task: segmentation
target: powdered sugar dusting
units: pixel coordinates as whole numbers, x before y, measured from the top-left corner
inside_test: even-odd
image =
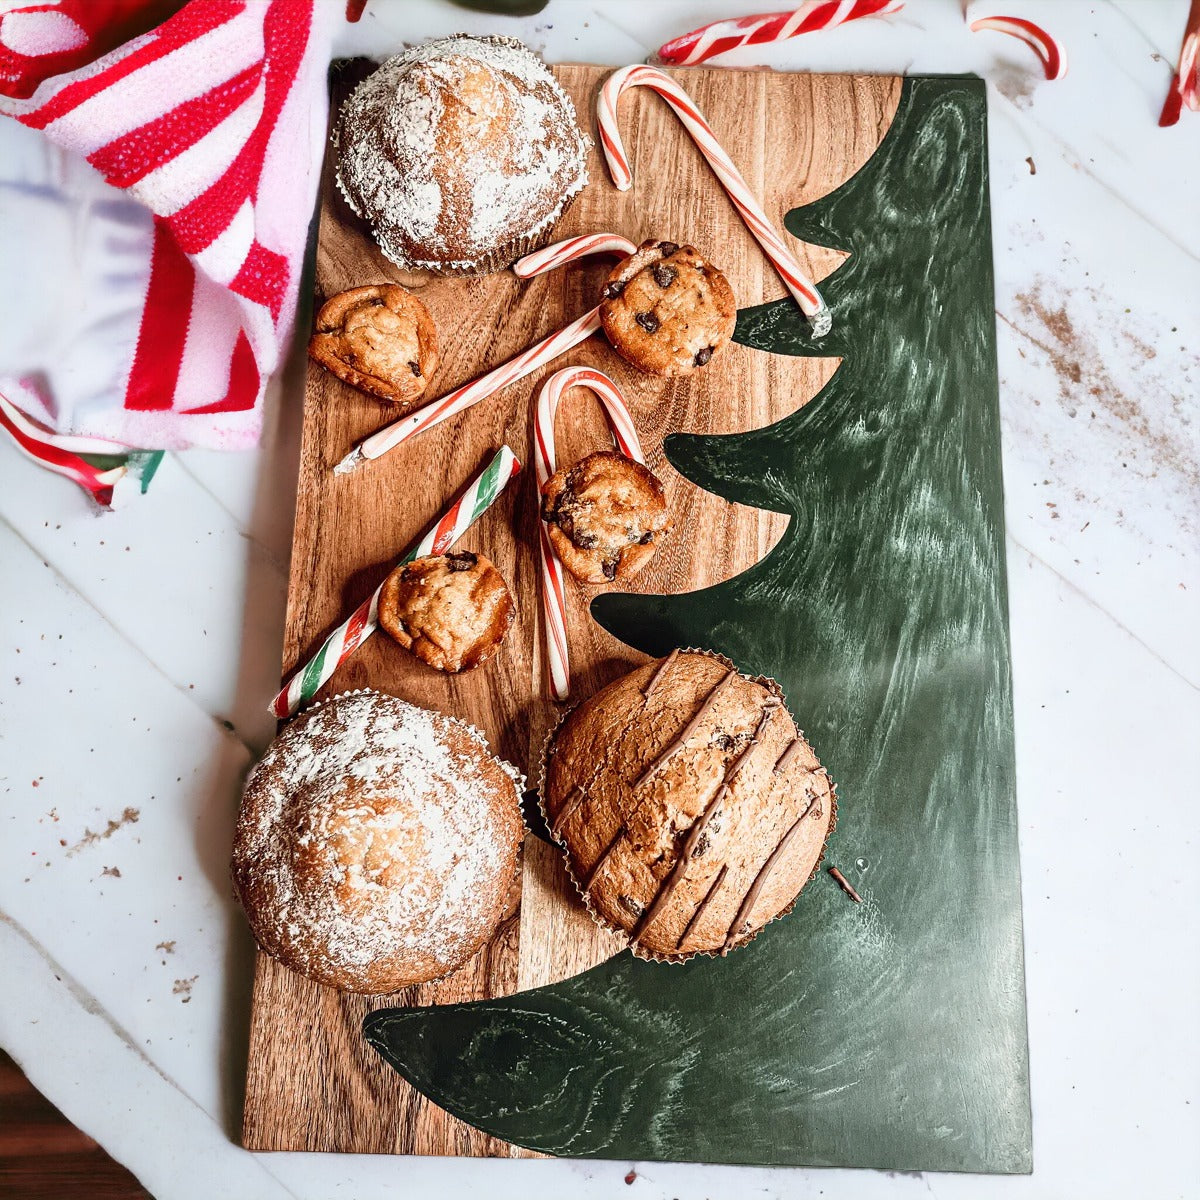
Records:
[[[586,158],[589,141],[579,129],[573,104],[541,60],[514,38],[456,36],[420,46],[388,60],[358,87],[343,107],[335,137],[338,148],[337,184],[353,210],[371,223],[384,254],[402,268],[469,269],[484,263],[503,248],[548,230],[570,199],[587,183]]]
[[[360,691],[316,707],[282,732],[249,778],[234,851],[234,877],[262,946],[302,972],[361,991],[391,990],[400,981],[435,978],[466,960],[489,934],[498,898],[511,879],[521,830],[518,797],[523,781],[517,770],[491,756],[481,733],[467,724],[378,693]]]

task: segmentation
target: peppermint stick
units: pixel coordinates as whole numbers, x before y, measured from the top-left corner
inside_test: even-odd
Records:
[[[334,468],[337,474],[349,473],[366,461],[380,457],[396,446],[483,400],[540,368],[601,329],[599,306],[582,317],[540,341],[500,366],[376,432],[360,443]],[[584,254],[615,250],[624,255],[634,253],[634,244],[616,235],[598,234],[558,243],[526,256],[513,266],[520,278],[529,278]]]
[[[809,0],[793,11],[755,15],[717,21],[701,27],[672,40],[660,47],[656,57],[666,65],[692,66],[742,46],[782,41],[801,34],[833,27],[862,17],[887,15],[900,11],[904,0]]]
[[[674,110],[718,178],[738,212],[808,319],[814,337],[824,336],[831,329],[831,318],[825,302],[769,220],[746,182],[687,93],[670,77],[656,67],[633,65],[618,70],[608,77],[601,89],[597,103],[597,114],[601,141],[610,173],[618,190],[627,191],[632,183],[632,171],[618,130],[617,113],[619,98],[628,87],[645,86],[658,93]]]
[[[587,366],[575,366],[556,371],[543,386],[537,400],[534,429],[535,471],[539,492],[555,472],[554,422],[559,403],[568,388],[578,386],[588,387],[602,402],[618,451],[644,466],[644,455],[628,408],[620,389],[606,374]],[[569,660],[566,624],[566,603],[563,565],[548,535],[546,522],[540,522],[540,551],[542,586],[542,605],[545,628],[549,691],[554,700],[565,701],[570,693]]]
[[[379,601],[383,586],[382,582],[371,596],[356,608],[347,620],[331,633],[313,657],[296,672],[271,703],[270,710],[279,720],[291,716],[312,699],[341,663],[351,656],[376,630]],[[520,469],[520,463],[507,445],[502,445],[490,462],[425,535],[397,561],[398,567],[425,555],[445,553],[497,499]]]
[[[87,453],[128,453],[128,447],[104,442],[98,439],[58,434],[45,430],[30,419],[5,396],[0,393],[0,428],[8,434],[22,454],[38,464],[72,480],[88,491],[101,506],[111,506],[114,486],[126,472],[125,465],[102,470],[85,461],[76,451]]]

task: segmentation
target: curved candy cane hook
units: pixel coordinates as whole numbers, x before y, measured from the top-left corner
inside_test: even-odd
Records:
[[[627,457],[644,465],[645,459],[629,410],[620,389],[607,375],[593,368],[581,365],[561,369],[549,377],[538,395],[534,426],[534,457],[538,493],[555,472],[554,423],[559,404],[566,390],[576,386],[587,387],[598,397],[604,407],[617,449]],[[567,700],[570,690],[569,663],[566,623],[566,602],[563,565],[548,535],[545,521],[539,523],[543,615],[544,619],[550,695],[556,700]]]
[[[617,112],[620,95],[630,87],[645,86],[659,94],[673,109],[715,173],[738,212],[808,319],[814,336],[821,337],[829,332],[832,322],[829,310],[817,288],[808,278],[769,220],[741,174],[718,141],[714,132],[689,96],[673,79],[657,68],[636,64],[618,70],[608,77],[600,91],[597,103],[597,116],[602,145],[611,176],[618,190],[628,190],[632,183],[632,173],[618,129]]]

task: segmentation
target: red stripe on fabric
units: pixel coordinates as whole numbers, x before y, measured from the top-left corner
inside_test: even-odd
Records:
[[[193,145],[210,132],[252,94],[262,74],[263,65],[260,61],[202,95],[180,104],[167,113],[100,148],[88,157],[88,161],[105,175],[106,182],[116,187],[128,188]]]
[[[29,4],[19,9],[23,13],[51,13],[69,18],[83,31],[85,38],[81,44],[63,52],[26,56],[0,44],[0,93],[17,99],[28,100],[47,79],[81,69],[161,22],[182,5],[183,0],[63,0],[55,3]]]
[[[229,387],[224,398],[211,404],[185,410],[188,415],[200,415],[224,412],[238,412],[253,409],[257,401],[261,376],[247,334],[242,329],[239,333],[234,349],[231,362]]]
[[[41,129],[132,73],[160,59],[175,49],[223,25],[244,10],[246,0],[205,0],[202,4],[189,3],[160,27],[147,42],[95,74],[65,87],[48,100],[41,108],[18,118],[24,124]]]
[[[157,216],[150,278],[135,355],[125,399],[125,408],[137,411],[171,410],[185,345],[195,286],[195,268],[182,252],[165,221]]]
[[[263,28],[264,60],[268,65],[262,117],[243,149],[221,178],[172,217],[171,223],[180,244],[189,253],[198,253],[223,232],[246,200],[255,197],[268,142],[303,57],[311,27],[312,0],[274,0],[267,12]]]
[[[268,307],[273,317],[277,322],[290,279],[290,267],[286,257],[271,250],[255,240],[237,274],[230,284],[231,290],[254,302]]]

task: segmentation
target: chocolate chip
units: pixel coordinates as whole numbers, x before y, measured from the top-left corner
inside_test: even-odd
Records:
[[[626,286],[625,282],[618,281],[611,282],[604,287],[603,296],[607,299],[614,299],[620,296],[624,291]]]
[[[723,815],[723,810],[718,809],[709,820],[708,825],[708,829],[715,833],[721,832],[722,824],[721,819]]]
[[[638,544],[642,545],[646,545],[652,542],[654,537],[654,530],[648,530],[641,535],[641,536],[638,540]]]
[[[422,377],[422,371],[418,362],[409,360],[408,365],[413,375],[417,377]]]
[[[607,559],[602,562],[601,569],[605,579],[611,581],[615,579],[617,570],[617,559]]]
[[[644,910],[644,905],[634,897],[623,895],[619,898],[621,904],[630,912],[635,916],[640,916]]]
[[[658,244],[658,249],[661,250],[664,256],[669,256],[677,252],[679,248],[678,244],[670,241],[660,241]]]
[[[709,346],[703,348],[696,353],[694,360],[696,366],[701,367],[705,365],[711,360],[714,350],[713,346]]]
[[[672,266],[665,264],[659,264],[654,267],[652,272],[654,280],[659,287],[665,289],[677,278],[678,271]]]
[[[702,833],[693,850],[691,857],[696,858],[702,856],[708,849],[710,845],[710,840],[707,831]]]
[[[650,312],[644,312],[635,314],[635,320],[639,326],[643,328],[646,332],[652,334],[656,332],[660,326],[660,322],[657,316]]]
[[[593,534],[581,533],[576,532],[572,539],[575,545],[582,549],[587,550],[596,548],[599,544],[599,540],[597,536]]]
[[[471,569],[478,563],[478,557],[470,551],[446,554],[449,568],[452,572],[466,571]]]
[[[735,744],[733,739],[725,730],[717,730],[711,738],[710,745],[714,746],[723,751],[727,752],[733,749]]]

